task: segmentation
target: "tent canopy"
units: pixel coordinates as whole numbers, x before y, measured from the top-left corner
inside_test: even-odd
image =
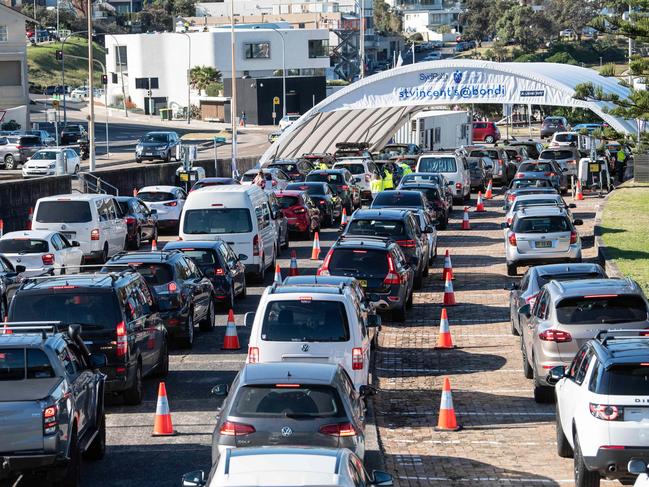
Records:
[[[571,65],[548,63],[498,63],[485,61],[448,59],[439,61],[422,62],[393,69],[374,75],[349,85],[316,105],[285,130],[275,143],[266,150],[261,159],[262,164],[274,158],[293,158],[309,152],[333,152],[337,142],[368,142],[372,149],[379,149],[414,114],[430,107],[481,104],[549,105],[588,108],[618,131],[628,133],[635,131],[634,122],[609,115],[605,110],[611,105],[606,102],[574,99],[575,87],[582,83],[590,83],[603,89],[606,94],[614,94],[626,99],[629,91],[614,78],[604,77],[594,70]]]

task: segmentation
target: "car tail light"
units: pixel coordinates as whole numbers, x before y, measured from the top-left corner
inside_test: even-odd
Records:
[[[577,242],[577,232],[575,231],[571,231],[570,238],[570,244],[576,244]]]
[[[249,347],[248,353],[247,362],[252,364],[257,363],[259,363],[259,348],[257,347]]]
[[[173,281],[170,281],[167,286],[168,292],[173,293],[177,292],[178,288],[177,284]]]
[[[456,183],[456,186],[455,184],[456,189],[461,190],[463,186],[462,183]]]
[[[347,185],[342,185],[341,188],[344,192],[345,191],[349,190],[349,186]]]
[[[215,268],[214,272],[216,276],[221,276],[225,275],[225,273],[224,269],[220,268]]]
[[[623,420],[624,416],[624,409],[621,407],[609,405],[598,404],[590,403],[589,405],[590,413],[595,417],[602,420],[609,421]],[[621,449],[625,447],[609,446],[603,446],[600,448],[609,449]]]
[[[252,425],[250,425],[228,421],[225,421],[222,425],[220,429],[220,434],[227,436],[243,436],[257,432]]]
[[[55,257],[54,254],[50,253],[48,253],[43,255],[42,256],[42,261],[43,265],[53,265],[55,261]]]
[[[47,407],[43,410],[43,434],[47,435],[55,434],[58,428],[57,416],[58,408],[54,405]]]
[[[397,285],[401,284],[401,280],[399,275],[396,272],[393,261],[391,255],[387,254],[388,268],[388,273],[384,279],[382,284],[389,285]]]
[[[172,202],[164,203],[164,206],[173,207],[177,206],[178,202],[176,201],[170,201]]]
[[[508,240],[511,246],[516,246],[517,244],[516,234],[513,232],[509,232],[508,235]]]
[[[259,256],[260,254],[260,248],[259,235],[255,235],[253,239],[252,246],[253,244],[253,256]]]
[[[93,241],[98,241],[100,238],[100,233],[99,229],[93,229],[90,234],[92,242]]]
[[[509,196],[508,194],[507,200],[511,202],[515,201],[516,197],[516,195],[514,194],[510,194]]]
[[[302,214],[306,213],[306,209],[301,207],[300,207],[293,210],[293,213],[298,214]]]
[[[544,341],[548,341],[558,343],[564,343],[573,341],[569,332],[553,329],[548,329],[539,334],[539,338]]]
[[[351,423],[347,422],[348,423],[341,423],[325,425],[319,429],[319,433],[331,436],[346,437],[352,436],[356,436],[357,433],[355,428]]]
[[[364,366],[364,362],[362,348],[353,348],[352,351],[352,370],[362,370]]]
[[[530,296],[525,299],[526,304],[529,304],[531,309],[533,307],[535,303],[538,296],[538,293],[537,293]]]
[[[399,240],[396,242],[400,247],[405,248],[414,248],[416,247],[416,243],[415,240]]]
[[[502,159],[498,159],[498,163],[501,165],[505,164],[504,163],[504,160]]]
[[[543,174],[547,177],[549,176],[553,176],[556,175],[552,172],[546,172]]]
[[[524,177],[524,174],[522,173],[517,173],[515,176],[515,178],[520,178]]]
[[[365,180],[366,182],[370,182],[371,180],[371,178],[369,174],[365,174]]]
[[[126,327],[125,323],[123,322],[118,323],[116,329],[116,334],[117,338],[116,345],[117,345],[116,352],[116,356],[121,357],[126,356],[128,349],[128,345]]]
[[[275,187],[277,185],[277,181],[273,180],[272,182],[272,186]]]
[[[125,220],[127,224],[134,224],[136,221],[134,217],[128,216]]]
[[[320,276],[326,276],[330,275],[329,269],[330,261],[332,257],[333,253],[333,249],[331,249],[326,255],[322,265],[317,271],[317,275]]]

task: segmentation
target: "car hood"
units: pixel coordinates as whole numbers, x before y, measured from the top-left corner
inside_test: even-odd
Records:
[[[25,165],[25,167],[30,168],[48,168],[50,164],[56,163],[56,161],[54,160],[29,160]]]
[[[166,142],[152,142],[146,141],[148,142],[138,142],[138,144],[136,145],[143,147],[151,147],[166,146],[169,144]]]

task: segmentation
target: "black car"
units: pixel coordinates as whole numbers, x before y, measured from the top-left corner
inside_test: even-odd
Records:
[[[415,270],[397,242],[389,237],[378,237],[362,234],[350,236],[341,236],[329,251],[317,273],[323,276],[331,275],[336,276],[354,277],[359,281],[369,299],[379,311],[391,311],[393,319],[403,322],[406,318],[406,309],[411,307],[415,276]],[[380,221],[387,226],[394,223],[400,224],[397,220]]]
[[[157,210],[148,208],[141,200],[135,197],[115,197],[116,201],[127,224],[127,247],[133,250],[139,250],[142,241],[148,240],[150,241],[157,240],[158,236],[158,225]]]
[[[148,252],[121,252],[110,258],[102,270],[108,272],[132,268],[144,277],[152,292],[159,308],[161,317],[171,338],[185,348],[191,348],[193,344],[195,323],[199,322],[201,331],[210,331],[214,328],[215,310],[214,289],[210,280],[205,276],[192,259],[187,257],[181,251],[152,251]]]
[[[352,174],[346,169],[341,168],[339,169],[316,170],[309,173],[306,178],[306,182],[323,182],[329,184],[336,192],[341,201],[342,206],[346,209],[348,215],[351,215],[354,209],[361,207],[360,189],[355,182]]]
[[[539,156],[544,147],[541,143],[537,141],[533,141],[531,138],[525,141],[521,140],[515,140],[509,141],[508,146],[513,147],[523,147],[525,148],[530,159],[537,160]]]
[[[143,377],[153,374],[167,376],[169,365],[167,333],[148,285],[138,273],[127,270],[122,272],[53,276],[49,278],[25,279],[11,302],[8,321],[17,322],[50,320],[81,325],[83,337],[91,353],[104,353],[107,357],[107,365],[101,369],[106,375],[106,393],[121,394],[127,404],[140,404],[143,396]]]
[[[26,269],[24,265],[13,266],[9,259],[0,254],[0,323],[8,316],[9,304],[15,292],[20,285],[22,281],[21,273],[25,272]]]
[[[369,208],[376,209],[386,208],[409,209],[420,209],[426,211],[432,220],[436,220],[436,210],[426,197],[426,193],[418,188],[404,186],[400,189],[392,190],[385,190],[377,194]]]
[[[72,145],[77,144],[79,139],[87,135],[85,128],[81,125],[77,124],[69,124],[64,127],[60,133],[60,145]]]
[[[287,160],[273,160],[267,167],[281,169],[293,181],[299,182],[304,181],[307,175],[316,168],[311,162],[305,160],[289,159]]]
[[[333,226],[335,222],[342,215],[342,208],[341,201],[329,184],[318,182],[303,182],[301,183],[291,183],[286,186],[286,190],[306,191],[310,198],[315,203],[321,214],[321,222],[322,226]]]
[[[449,215],[453,209],[453,192],[447,179],[442,173],[418,173],[414,172],[403,176],[400,181],[400,185],[404,185],[408,183],[431,182],[435,183],[440,189],[444,198],[448,204],[447,206]]]
[[[422,193],[433,210],[432,215],[430,210],[421,207],[432,221],[437,222],[439,229],[446,229],[448,224],[450,210],[449,209],[447,200],[443,197],[443,193],[440,187],[436,184],[431,182],[429,183],[422,182],[418,183],[411,182],[407,182],[398,187],[399,190],[408,191],[418,191]]]
[[[355,211],[345,229],[343,233],[343,237],[357,237],[362,239],[364,236],[384,238],[389,238],[395,241],[401,248],[415,272],[414,285],[415,289],[420,289],[423,282],[423,277],[428,275],[429,247],[427,236],[422,232],[418,222],[418,218],[409,210],[392,208],[394,209],[363,209]]]
[[[245,273],[245,267],[226,241],[218,240],[213,241],[185,241],[170,242],[165,245],[163,251],[180,250],[186,256],[192,259],[207,278],[211,281],[214,288],[214,296],[217,302],[221,303],[226,310],[234,309],[234,299],[239,298],[246,298],[247,292]]]

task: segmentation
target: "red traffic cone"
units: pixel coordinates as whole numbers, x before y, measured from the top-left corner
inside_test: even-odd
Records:
[[[437,431],[457,431],[461,429],[457,422],[452,399],[451,387],[449,379],[445,376],[443,385],[438,422],[438,426],[434,429]]]
[[[151,240],[151,251],[157,251],[157,244],[156,240]]]
[[[577,201],[581,201],[584,200],[584,197],[581,184],[581,181],[578,179],[576,182],[576,194],[575,198]]]
[[[13,331],[7,326],[8,320],[8,316],[5,316],[4,322],[3,333],[1,333],[5,335],[9,334],[13,334]]]
[[[320,251],[321,251],[320,247],[319,234],[318,232],[315,232],[313,243],[311,258],[311,260],[319,260]]]
[[[447,275],[445,282],[443,301],[443,306],[454,306],[457,304],[455,299],[453,287],[452,282]]]
[[[345,208],[343,208],[342,213],[340,226],[343,227],[345,227],[346,226],[348,222],[348,218],[347,213]]]
[[[229,309],[228,318],[223,346],[222,349],[225,350],[238,350],[241,348],[240,346],[235,324],[233,310]]]
[[[485,194],[485,199],[492,199],[493,195],[492,191],[493,189],[493,183],[491,179],[490,178]]]
[[[276,284],[281,284],[282,282],[282,277],[280,265],[277,262],[276,264],[274,278],[273,282]]]
[[[134,187],[133,190],[133,196],[136,197],[137,197],[138,193],[138,189]]]
[[[30,207],[29,209],[27,222],[26,223],[26,229],[31,231],[32,227],[33,211],[33,207]]]
[[[3,219],[0,219],[0,237],[4,236],[3,235],[4,229],[4,223]]]
[[[477,200],[476,211],[479,212],[484,212],[486,211],[484,205],[482,197],[482,193],[483,192],[479,191]]]
[[[469,218],[468,207],[465,206],[464,209],[463,219],[461,227],[462,230],[470,230],[470,223]]]
[[[441,312],[440,325],[440,329],[438,341],[437,345],[434,349],[450,349],[455,348],[450,331],[447,313],[447,311],[444,307]]]
[[[290,263],[289,276],[298,276],[299,274],[297,261],[296,252],[297,251],[293,250],[291,252],[291,259]]]
[[[152,436],[174,436],[178,433],[173,428],[167,396],[165,384],[164,382],[160,382],[155,416],[154,425]]]
[[[443,274],[442,275],[442,280],[446,280],[448,275],[448,278],[452,280],[454,279],[452,266],[450,254],[449,250],[447,249],[445,253],[444,262]]]

